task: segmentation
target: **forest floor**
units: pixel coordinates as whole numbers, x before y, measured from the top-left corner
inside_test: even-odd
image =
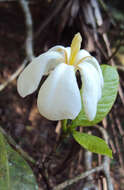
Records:
[[[53,122],[46,119],[41,116],[38,111],[36,103],[37,96],[37,92],[32,95],[25,98],[21,98],[17,92],[16,80],[15,80],[8,84],[6,88],[0,92],[0,125],[5,129],[7,133],[11,135],[18,144],[32,157],[37,161],[43,162],[49,155],[55,145],[57,136],[56,131],[56,127],[58,124],[58,122]],[[25,27],[24,18],[21,10],[19,6],[15,1],[11,3],[0,3],[0,84],[4,83],[19,67],[22,63],[25,56],[24,48],[25,38]],[[61,150],[61,154],[56,158],[50,162],[52,167],[50,177],[51,184],[55,185],[60,183],[77,175],[85,171],[83,159],[83,152],[80,147],[70,138],[69,142],[64,144]],[[51,47],[56,44],[60,43],[69,45],[73,34],[75,31],[68,27],[63,31],[61,39],[59,36],[56,39],[55,30],[59,30],[56,25],[58,24],[54,20],[54,23],[50,23],[39,36],[34,41],[34,51],[36,55]],[[114,143],[115,148],[114,158],[110,164],[111,174],[115,190],[124,190],[124,168],[120,165],[124,163],[124,156],[122,140],[123,137],[119,134],[117,136],[120,149],[121,153],[122,163],[120,163],[119,157],[117,149],[115,142]],[[37,3],[30,6],[32,14],[34,25],[34,38],[40,26],[41,20],[44,20],[48,15],[49,11],[49,7],[47,3],[40,7],[37,0]],[[112,113],[116,111],[116,115],[121,123],[123,128],[124,124],[124,113],[120,98],[118,97],[115,105],[111,112]],[[41,189],[45,189],[45,185],[43,180],[41,178],[39,171],[36,166],[32,168],[36,176],[38,182]],[[80,190],[83,186],[85,179],[73,185],[68,189],[73,190]],[[95,181],[102,178],[102,174],[97,174],[93,176]],[[112,140],[115,138],[112,131],[108,129],[108,132]],[[120,71],[121,80],[123,83],[123,71]],[[93,166],[95,167],[97,163],[94,156]],[[57,170],[54,174],[53,170]],[[70,158],[67,157],[70,155]],[[124,89],[124,82],[123,87]]]

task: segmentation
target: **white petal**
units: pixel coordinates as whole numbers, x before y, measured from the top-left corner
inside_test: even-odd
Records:
[[[88,58],[84,61],[91,64],[98,70],[100,77],[101,83],[101,87],[103,87],[104,83],[103,74],[102,76],[102,71],[98,62],[96,59],[97,58],[91,57],[92,58]]]
[[[82,81],[82,94],[84,109],[87,116],[89,120],[93,120],[95,117],[97,110],[97,104],[99,100],[101,97],[102,93],[101,82],[100,78],[99,73],[94,66],[89,63],[83,63],[79,65]]]
[[[56,67],[54,71],[52,71],[48,78],[46,80],[41,87],[40,92],[39,90],[38,98],[37,102],[39,111],[43,116],[50,120],[57,120],[70,119],[74,119],[79,113],[81,109],[81,99],[80,94],[75,75],[74,68],[74,67],[63,63]]]
[[[60,49],[65,49],[65,47],[60,45],[57,45],[53,47],[48,50],[49,51],[58,51],[58,53]]]
[[[19,93],[22,97],[24,97],[32,93],[37,89],[41,79],[43,75],[49,72],[49,70],[53,69],[55,66],[61,62],[62,62],[62,56],[60,56],[60,54],[56,52],[49,52],[42,54],[39,56],[33,59],[33,60],[23,71],[20,75],[17,81],[17,89]]]
[[[50,52],[52,51],[57,52],[64,57],[65,55],[64,56],[65,47],[60,45],[57,45],[49,49],[49,53]]]
[[[67,54],[68,64],[69,62],[71,52],[71,48],[70,47],[66,47],[65,49],[67,53]]]
[[[77,55],[75,63],[77,64],[82,58],[89,56],[91,56],[89,52],[83,49],[79,51]]]
[[[65,61],[64,60],[64,64],[66,62],[67,65],[69,62],[69,60],[71,52],[71,48],[70,47],[66,47],[66,48],[63,46],[58,45],[56,46],[55,46],[48,50],[51,51],[55,51],[59,53],[63,56]],[[66,61],[66,57],[67,55],[67,59]],[[66,55],[65,56],[65,54],[66,54]]]

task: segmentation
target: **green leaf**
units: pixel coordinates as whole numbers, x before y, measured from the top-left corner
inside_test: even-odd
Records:
[[[92,152],[100,154],[110,156],[108,157],[112,158],[112,150],[110,149],[109,148],[105,141],[102,139],[98,137],[84,133],[79,133],[81,132],[74,131],[73,134],[74,139],[83,147],[88,150]]]
[[[31,169],[27,163],[17,152],[12,149],[6,141],[3,135],[0,132],[0,189],[3,190],[38,190],[38,186],[37,186],[35,178]]]
[[[75,120],[72,121],[71,128],[75,128],[77,126],[91,126],[101,121],[108,113],[111,110],[112,106],[113,105],[116,98],[118,89],[119,77],[115,67],[110,66],[106,65],[102,65],[101,67],[103,75],[104,81],[104,86],[102,92],[102,97],[99,102],[98,104],[96,116],[94,120],[93,121],[89,121],[87,118],[83,108]]]

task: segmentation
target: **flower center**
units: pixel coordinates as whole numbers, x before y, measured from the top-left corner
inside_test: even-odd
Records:
[[[69,65],[74,65],[77,55],[80,50],[81,46],[82,38],[80,34],[81,33],[77,33],[74,37],[71,44],[71,54],[69,60]]]
[[[92,58],[92,56],[88,56],[84,57],[77,62],[78,63],[75,62],[79,51],[80,51],[81,46],[82,38],[80,34],[81,33],[77,33],[74,37],[71,44],[71,52],[69,60],[69,65],[73,65],[75,68],[76,71],[78,69],[78,65],[87,59]]]

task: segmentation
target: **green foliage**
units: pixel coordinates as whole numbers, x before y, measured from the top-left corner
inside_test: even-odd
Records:
[[[107,115],[111,108],[115,100],[117,95],[118,85],[119,79],[118,74],[115,68],[111,66],[106,65],[102,65],[101,67],[104,79],[104,87],[102,91],[102,97],[99,102],[98,104],[96,117],[95,118],[93,121],[88,121],[88,120],[85,113],[83,108],[75,120],[72,121],[71,128],[75,128],[77,126],[91,126],[101,121]]]
[[[0,190],[38,190],[38,187],[36,183],[35,178],[31,169],[25,160],[16,152],[11,148],[4,138],[4,137],[0,132]]]
[[[102,139],[98,137],[84,133],[79,133],[81,132],[74,131],[73,134],[74,139],[83,147],[92,152],[100,154],[110,156],[108,157],[112,158],[112,152],[110,148],[109,150],[109,148],[105,141]]]

